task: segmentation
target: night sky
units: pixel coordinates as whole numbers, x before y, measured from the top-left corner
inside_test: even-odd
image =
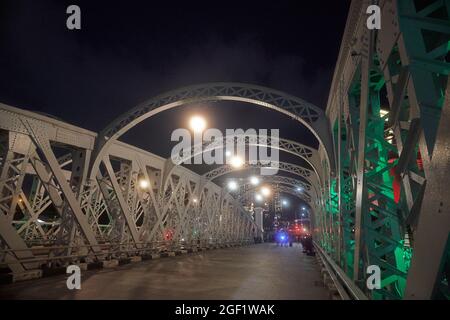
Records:
[[[330,1],[180,1],[41,1],[1,0],[0,5],[0,102],[21,108],[48,114],[78,126],[98,132],[116,117],[139,103],[165,91],[192,84],[216,81],[244,82],[271,87],[297,96],[325,109],[329,90],[349,7],[350,0]],[[298,123],[276,112],[242,103],[221,102],[207,105],[184,107],[162,113],[146,121],[124,136],[123,140],[165,157],[171,156],[170,134],[176,128],[187,126],[187,120],[191,114],[200,113],[208,119],[208,126],[219,128],[279,128],[281,137],[295,140],[316,147],[315,139]],[[81,7],[82,30],[71,31],[66,28],[66,7],[75,3]],[[281,160],[299,161],[282,155]]]

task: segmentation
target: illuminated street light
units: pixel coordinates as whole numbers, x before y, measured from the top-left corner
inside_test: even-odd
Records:
[[[302,192],[303,190],[303,188],[302,187],[298,187],[295,189],[299,192]]]
[[[255,200],[258,202],[262,202],[263,200],[263,196],[262,195],[258,193],[258,194],[255,195]]]
[[[142,189],[146,189],[150,186],[150,182],[146,179],[143,178],[139,180],[139,187]]]
[[[193,203],[197,203],[198,201],[198,199],[197,198],[193,198]]]
[[[250,177],[250,180],[251,184],[255,186],[259,184],[259,182],[260,182],[258,177],[254,176]]]
[[[389,114],[389,110],[380,109],[380,117],[384,117]],[[386,116],[385,121],[387,121],[390,119],[387,117]]]
[[[282,205],[284,206],[288,206],[288,201],[286,200],[282,200]]]
[[[270,189],[267,187],[262,187],[261,190],[261,194],[265,197],[269,196],[271,193]]]
[[[244,162],[241,157],[235,156],[233,158],[232,156],[230,163],[232,167],[237,168],[242,167],[244,163]]]
[[[307,209],[304,207],[302,207],[303,212],[305,210]]]
[[[228,184],[228,189],[232,191],[234,191],[238,189],[238,185],[236,181],[229,181]]]
[[[192,116],[189,123],[190,124],[190,128],[195,132],[196,132],[200,133],[204,131],[206,127],[206,121],[203,117],[199,116]]]
[[[227,158],[231,156],[231,152],[230,151],[226,151],[225,154]]]

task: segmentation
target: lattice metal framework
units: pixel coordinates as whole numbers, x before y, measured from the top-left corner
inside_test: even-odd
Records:
[[[316,223],[319,230],[315,236],[320,244],[367,295],[374,299],[413,299],[448,298],[449,252],[448,240],[450,224],[449,216],[441,213],[450,211],[444,198],[446,181],[450,175],[448,162],[450,134],[448,130],[449,92],[450,1],[381,1],[382,30],[367,30],[364,12],[373,1],[353,1],[350,12],[328,102],[327,113],[331,123],[336,154],[337,176],[330,181],[330,192],[325,198],[323,214],[316,217]],[[368,290],[366,286],[366,268],[370,265],[379,265],[382,272],[381,290]]]
[[[105,153],[95,179],[88,179],[90,156],[95,144],[96,134],[51,118],[0,104],[0,214],[0,264],[8,266],[14,274],[33,272],[41,267],[63,266],[68,264],[134,256],[142,256],[166,250],[177,250],[181,248],[251,242],[257,229],[251,217],[234,198],[224,192],[221,188],[181,166],[169,172],[170,165],[164,159],[129,145],[116,141]],[[140,181],[147,181],[150,185],[142,186]]]

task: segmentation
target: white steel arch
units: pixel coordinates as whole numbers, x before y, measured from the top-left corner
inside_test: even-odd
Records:
[[[320,157],[318,151],[313,148],[291,140],[279,138],[278,141],[278,145],[272,145],[272,138],[269,136],[246,136],[244,137],[238,137],[238,142],[250,146],[266,146],[292,154],[303,159],[313,168],[319,180],[321,185],[324,181],[323,172],[320,167]],[[199,154],[223,148],[229,143],[233,141],[236,137],[235,135],[223,136],[223,139],[211,142],[205,142],[192,146],[192,147],[188,155],[179,154],[172,157],[171,160],[176,165],[180,165]]]
[[[123,114],[107,126],[99,135],[91,167],[90,178],[94,178],[108,146],[133,127],[151,116],[166,110],[190,103],[223,100],[245,102],[275,110],[291,117],[306,126],[317,138],[332,174],[334,174],[334,159],[330,128],[326,117],[323,111],[314,105],[294,96],[275,90],[259,86],[239,83],[209,83],[186,87],[162,94],[139,105]]]
[[[259,176],[260,179],[262,179],[262,183],[268,182],[271,183],[285,184],[296,188],[300,187],[306,190],[301,192],[305,192],[308,196],[310,196],[308,192],[306,191],[312,191],[311,186],[307,185],[304,181],[297,179],[285,176],[277,175],[273,176]]]
[[[275,183],[268,183],[273,186],[277,185],[278,191],[282,193],[287,193],[292,195],[310,204],[311,206],[311,199],[304,194],[302,193],[296,192],[294,188],[292,186],[282,185]],[[258,187],[255,186],[245,191],[242,195],[247,195],[247,194],[255,191]]]
[[[278,170],[294,174],[306,180],[306,184],[313,186],[318,190],[320,190],[320,186],[318,185],[318,181],[313,171],[297,165],[291,163],[283,162],[272,162],[277,164]],[[211,181],[221,176],[232,172],[244,170],[251,168],[258,168],[269,167],[265,164],[263,164],[259,163],[253,164],[247,163],[243,164],[243,166],[236,168],[230,165],[224,165],[214,169],[204,174],[202,176]]]

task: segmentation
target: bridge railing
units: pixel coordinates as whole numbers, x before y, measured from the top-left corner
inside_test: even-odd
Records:
[[[315,251],[317,252],[322,263],[331,280],[339,295],[343,300],[368,300],[368,297],[364,293],[347,275],[321,247],[315,241],[314,243]]]
[[[19,263],[26,269],[33,269],[45,266],[49,267],[58,266],[62,266],[73,263],[100,262],[115,259],[124,259],[135,256],[144,257],[167,252],[176,252],[194,250],[221,248],[228,246],[237,246],[246,245],[254,243],[254,239],[245,239],[234,241],[222,241],[215,239],[184,241],[160,241],[141,243],[107,243],[95,245],[59,246],[55,245],[47,246],[37,246],[24,249],[8,249],[0,250],[0,268],[5,268],[10,264]],[[23,252],[30,252],[34,255],[32,258],[21,257]],[[100,248],[100,251],[95,251],[94,247]]]

